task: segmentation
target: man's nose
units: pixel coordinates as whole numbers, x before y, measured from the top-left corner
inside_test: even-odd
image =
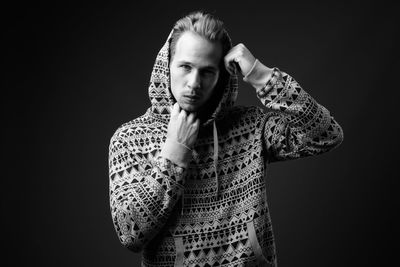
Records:
[[[193,89],[196,89],[200,87],[201,83],[201,77],[199,72],[195,70],[191,72],[188,79],[188,86]]]

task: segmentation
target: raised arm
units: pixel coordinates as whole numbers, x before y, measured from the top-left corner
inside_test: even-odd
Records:
[[[240,44],[232,49],[225,59],[226,66],[232,66],[232,62],[236,62],[241,71],[244,76],[244,80],[252,85],[256,90],[257,96],[265,107],[264,111],[260,111],[263,122],[264,142],[268,155],[268,162],[284,160],[293,159],[324,153],[339,145],[343,139],[343,132],[340,126],[334,119],[326,108],[319,104],[304,90],[300,86],[292,77],[276,68],[270,69],[257,60],[253,56],[244,45]]]
[[[184,173],[191,156],[190,148],[196,140],[200,121],[192,115],[187,115],[177,104],[173,107],[167,133],[156,127],[149,129],[148,125],[124,127],[118,129],[111,139],[109,149],[110,206],[114,225],[121,243],[133,251],[141,251],[146,244],[159,232],[169,218],[174,207],[184,191]]]

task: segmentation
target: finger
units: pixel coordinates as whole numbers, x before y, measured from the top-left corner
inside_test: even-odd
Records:
[[[227,69],[228,72],[232,75],[238,74],[237,73],[237,65],[232,63],[232,64],[229,65]]]
[[[184,109],[180,109],[182,110],[180,111],[178,117],[185,119],[187,118],[187,114],[185,110]]]
[[[225,64],[225,67],[229,74],[232,75],[233,75],[235,70],[234,69],[233,65],[231,64],[227,61]]]
[[[176,116],[178,115],[180,111],[180,107],[178,103],[177,102],[173,105],[171,113],[171,116]]]
[[[179,113],[181,109],[178,102],[177,101],[174,105],[175,107],[178,111]]]
[[[196,131],[198,131],[200,127],[200,120],[198,117],[193,124],[194,127]]]
[[[193,113],[195,112],[192,112],[188,114],[188,118],[187,119],[188,123],[193,123],[195,121],[196,117],[197,116]]]
[[[231,66],[231,63],[234,58],[234,54],[231,50],[224,58],[224,64],[227,69]]]
[[[237,49],[232,50],[225,56],[224,60],[224,64],[227,70],[231,75],[236,73],[236,69],[238,64],[240,60],[239,55],[237,51]]]
[[[236,65],[236,68],[237,72],[242,73],[240,74],[246,75],[251,69],[256,59],[254,56],[244,44],[241,43],[235,46],[238,49],[235,49],[235,57],[233,61]]]
[[[239,43],[230,50],[227,54],[227,59],[230,63],[235,62],[240,63],[240,62],[248,50],[242,43]]]
[[[232,59],[229,61],[229,65],[233,67],[232,68],[235,72],[235,74],[237,70],[240,69],[240,65],[243,58],[243,56],[241,52],[242,51],[236,51],[234,55],[232,55]]]

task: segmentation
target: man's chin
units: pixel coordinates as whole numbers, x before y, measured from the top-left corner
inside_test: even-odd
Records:
[[[179,102],[180,107],[187,112],[189,112],[189,113],[198,111],[199,108],[195,105],[185,104],[187,103],[181,104]]]

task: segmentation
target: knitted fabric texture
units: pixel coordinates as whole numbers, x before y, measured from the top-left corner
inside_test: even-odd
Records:
[[[166,137],[171,108],[175,101],[170,91],[169,54],[170,35],[158,54],[154,65],[149,87],[151,106],[144,115],[120,126],[111,138],[109,149],[109,161],[110,201],[111,213],[116,232],[122,244],[136,252],[143,251],[142,266],[277,266],[276,248],[266,194],[266,167],[268,163],[321,154],[339,145],[343,138],[342,129],[326,109],[315,101],[292,77],[276,68],[269,83],[255,93],[265,108],[235,106],[238,85],[236,76],[231,76],[225,87],[224,93],[212,116],[200,129],[192,154],[192,158],[187,168],[182,168],[159,154]],[[219,148],[215,150],[215,140]]]

